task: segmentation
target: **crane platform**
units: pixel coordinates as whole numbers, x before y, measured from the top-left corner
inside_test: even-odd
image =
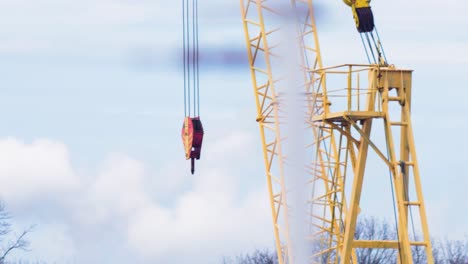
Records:
[[[342,123],[349,121],[347,120],[357,121],[366,120],[364,119],[381,118],[385,116],[382,112],[370,111],[344,111],[342,112],[337,112],[319,115],[313,117],[312,120],[314,122],[322,122],[327,121],[325,122]]]

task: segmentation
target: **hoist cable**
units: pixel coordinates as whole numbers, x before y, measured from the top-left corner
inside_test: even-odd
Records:
[[[195,9],[196,17],[196,22],[195,27],[196,25],[196,65],[197,73],[196,77],[197,81],[196,80],[197,86],[197,116],[200,116],[200,88],[199,69],[199,25],[198,6],[198,0],[196,0],[196,5]]]
[[[389,167],[389,175],[391,186],[392,199],[394,212],[394,216],[396,232],[398,245],[399,253],[400,263],[403,263],[402,258],[400,240],[398,226],[397,211],[395,199],[395,195],[394,186],[393,176],[391,171],[391,167]],[[387,159],[390,160],[390,151],[388,147],[388,141],[387,143]]]
[[[408,207],[409,209],[411,221],[412,228],[413,234],[413,238],[416,242],[416,232],[413,215],[412,210],[412,208],[410,204]],[[406,181],[404,181],[404,186],[405,190],[408,190],[409,190],[409,183]],[[408,191],[407,196],[407,200],[409,203],[410,198],[409,191]],[[408,177],[407,172],[407,170],[405,170],[404,176]],[[409,178],[408,179],[409,181]]]
[[[409,206],[410,216],[412,225],[413,233],[413,238],[416,242],[417,238],[415,227],[413,216],[412,210],[411,206]]]
[[[400,263],[403,263],[401,253],[401,249],[399,233],[398,227],[397,212],[395,200],[395,195],[393,178],[392,174],[389,168],[390,179],[391,185],[392,199],[394,212],[394,216],[396,232],[399,251]]]
[[[191,86],[190,79],[191,81],[191,76],[190,51],[191,47],[190,42],[190,24],[189,17],[190,19],[189,12],[189,0],[186,0],[186,6],[187,6],[186,10],[186,14],[185,14],[187,30],[186,31],[186,45],[187,61],[186,59],[187,67],[187,100],[188,116],[191,116]]]
[[[198,0],[182,0],[183,43],[183,61],[184,83],[184,115],[190,117],[195,116],[199,116],[200,112],[199,69],[199,51],[198,20]]]
[[[381,61],[381,57],[382,59],[383,57],[385,61],[385,58],[383,56],[382,54],[379,46],[378,43],[380,43],[380,41],[379,39],[377,43],[372,32],[368,33],[370,34],[373,41],[376,52],[378,56],[378,62],[380,65]],[[383,62],[385,63],[383,64],[386,64],[386,61]]]
[[[193,47],[191,51],[192,51],[192,64],[191,64],[193,68],[193,108],[194,116],[196,116],[196,89],[197,91],[196,82],[196,75],[197,71],[196,64],[196,33],[195,12],[195,0],[192,0],[192,41]]]
[[[182,9],[183,29],[183,69],[184,81],[183,79],[184,85],[184,116],[187,116],[187,97],[186,70],[186,31],[185,12],[185,0],[182,0]]]
[[[369,64],[371,64],[371,62],[368,51],[366,47],[364,39],[362,35],[363,34],[359,34],[361,38],[362,42],[362,44],[363,44],[367,59],[368,59]]]
[[[372,48],[372,45],[369,38],[368,33],[365,33],[365,34],[369,48],[371,52],[371,54],[374,60],[374,63],[378,63],[377,62],[374,52]]]
[[[382,44],[381,47],[381,48],[383,56],[385,60],[385,62],[387,62],[388,64],[388,62],[384,49]],[[375,29],[375,30],[379,43],[381,43],[381,40],[376,26]]]
[[[373,47],[372,49],[372,45],[369,37],[369,33],[365,33],[366,38],[367,42],[367,48],[370,52],[373,59],[373,63],[376,64],[377,64],[378,60],[377,60]]]

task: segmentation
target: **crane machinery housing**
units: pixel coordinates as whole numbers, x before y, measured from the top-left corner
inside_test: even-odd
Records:
[[[369,0],[342,0],[350,7],[367,54],[368,64],[346,64],[325,68],[322,59],[312,0],[292,0],[284,2],[267,0],[239,0],[247,47],[247,51],[257,110],[256,120],[259,124],[278,260],[280,264],[307,263],[358,263],[357,253],[362,249],[393,250],[395,258],[392,262],[403,264],[414,264],[418,256],[425,263],[434,263],[418,162],[415,147],[411,116],[412,70],[398,68],[388,64],[374,23],[374,19]],[[284,152],[292,139],[285,128],[289,120],[283,116],[288,103],[282,96],[293,89],[281,72],[285,57],[291,54],[284,54],[283,45],[292,45],[296,47],[295,54],[299,59],[294,69],[301,77],[300,94],[305,102],[304,109],[305,114],[301,125],[307,134],[303,147],[305,154],[303,168],[306,179],[298,184],[307,191],[303,201],[306,206],[305,219],[298,219],[306,224],[300,235],[310,243],[305,261],[299,258],[299,248],[293,234],[292,218],[300,215],[291,197],[298,187],[287,184],[299,176],[287,170],[287,165],[295,162]],[[355,236],[358,216],[362,213],[361,195],[365,188],[363,182],[371,177],[380,177],[381,181],[386,180],[393,205],[383,209],[394,212],[396,237],[386,240],[362,240]],[[295,38],[284,39],[285,21],[293,21]],[[381,165],[370,164],[367,157],[372,154],[377,157]],[[373,198],[377,202],[383,198],[377,195]]]

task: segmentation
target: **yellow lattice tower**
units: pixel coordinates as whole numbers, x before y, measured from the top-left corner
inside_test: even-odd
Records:
[[[410,111],[412,83],[412,71],[374,65],[343,65],[314,71],[320,76],[314,95],[330,106],[323,111],[313,114],[312,122],[321,130],[326,130],[340,140],[338,144],[325,140],[320,143],[316,165],[316,181],[329,183],[337,191],[328,191],[318,187],[322,194],[316,196],[314,202],[319,206],[325,203],[338,204],[334,211],[327,211],[321,216],[322,230],[334,228],[329,223],[336,222],[336,215],[340,215],[341,223],[333,226],[339,227],[341,231],[334,241],[330,241],[322,248],[337,249],[333,254],[322,251],[316,253],[321,259],[316,263],[349,263],[355,259],[352,250],[362,248],[395,249],[398,263],[413,263],[412,247],[424,247],[427,263],[433,263],[432,253],[424,202],[411,122]],[[397,240],[386,240],[364,241],[355,239],[356,222],[360,209],[360,202],[366,168],[371,165],[366,162],[370,151],[377,155],[388,168],[391,175],[389,186],[393,190],[397,219]],[[416,223],[421,236],[409,236],[409,207],[418,207],[417,213],[421,223]],[[385,131],[385,145],[370,138],[373,125],[375,131]],[[332,81],[337,85],[336,89],[332,88],[328,90],[323,89],[321,84]],[[349,204],[346,206],[344,191],[350,184]],[[314,237],[322,242],[329,234]],[[367,76],[367,81],[359,80],[362,75]],[[378,203],[381,196],[371,197]],[[375,127],[380,124],[381,130]],[[335,170],[329,170],[332,165]],[[414,196],[412,200],[410,194]]]
[[[279,263],[292,263],[292,249],[289,228],[289,215],[287,203],[287,192],[284,165],[286,158],[283,152],[283,146],[286,139],[284,131],[280,131],[280,116],[282,111],[280,107],[281,77],[276,67],[280,58],[277,48],[279,39],[282,10],[279,1],[261,1],[241,0],[241,8],[248,49],[248,55],[257,109],[257,115],[256,119],[259,124],[270,199],[275,237]],[[295,9],[300,10],[297,20],[301,22],[301,34],[303,39],[307,39],[311,46],[305,47],[305,52],[312,53],[312,63],[314,68],[321,68],[322,66],[318,44],[312,13],[312,1],[295,1]],[[303,68],[303,74],[306,79],[304,91],[311,95],[312,82],[308,79],[310,75],[307,68]],[[292,3],[284,1],[284,4],[289,5]]]
[[[283,151],[289,137],[282,128],[284,113],[282,95],[287,87],[282,83],[283,77],[278,69],[281,62],[281,38],[281,23],[285,5],[294,10],[301,61],[300,70],[304,77],[303,88],[307,109],[305,126],[309,131],[309,140],[304,147],[308,153],[306,169],[310,179],[304,183],[313,195],[307,201],[311,208],[307,221],[310,227],[303,232],[304,237],[314,242],[307,263],[357,263],[356,248],[395,249],[400,263],[413,263],[411,247],[424,247],[427,263],[433,263],[431,247],[410,116],[411,90],[411,71],[375,65],[345,65],[328,68],[323,68],[312,4],[312,0],[298,1],[241,0],[241,10],[248,50],[248,55],[257,109],[256,119],[259,124],[270,200],[276,245],[279,263],[295,263],[290,222],[291,210],[288,199],[290,191],[285,183],[295,176],[285,173],[285,164],[289,161]],[[369,148],[388,166],[392,181],[391,188],[395,195],[398,237],[393,241],[363,241],[354,239],[357,219],[360,209],[360,202]],[[410,238],[408,227],[408,211],[409,207],[418,207],[420,238]],[[371,139],[372,124],[376,119],[383,120],[382,125],[386,140],[383,146]]]

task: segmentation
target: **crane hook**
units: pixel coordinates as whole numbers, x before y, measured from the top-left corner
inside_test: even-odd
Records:
[[[185,155],[187,160],[191,159],[191,173],[194,174],[195,168],[195,159],[199,160],[201,155],[201,151],[204,133],[203,127],[201,122],[200,117],[185,117],[184,122],[182,129],[182,140],[184,145]]]

